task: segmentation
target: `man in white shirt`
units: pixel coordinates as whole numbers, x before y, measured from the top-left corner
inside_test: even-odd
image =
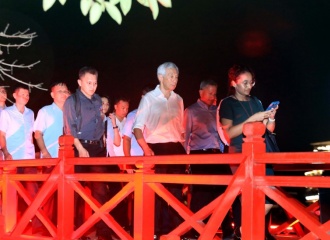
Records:
[[[111,113],[107,119],[108,123],[107,124],[107,153],[110,157],[115,156],[124,156],[123,147],[122,131],[126,122],[126,117],[128,113],[129,105],[129,100],[123,97],[119,97],[121,98],[117,98],[114,102],[114,113]]]
[[[65,82],[56,82],[51,85],[50,90],[50,94],[53,99],[53,103],[51,105],[47,105],[41,108],[38,113],[36,119],[34,123],[34,135],[37,144],[40,150],[40,158],[58,158],[59,145],[58,140],[61,135],[63,135],[63,106],[66,100],[70,93]],[[52,220],[55,218],[54,205],[54,195],[52,195],[44,206],[43,209],[47,214],[50,220]],[[43,173],[49,173],[53,170],[54,166],[47,166],[43,168]]]
[[[173,62],[165,62],[158,67],[157,72],[159,83],[155,89],[149,92],[141,99],[134,124],[133,123],[134,134],[139,144],[143,150],[145,156],[160,155],[168,155],[185,154],[185,150],[182,145],[184,141],[183,118],[184,109],[183,100],[179,95],[174,92],[178,82],[179,69]],[[156,208],[161,210],[155,212],[155,231],[156,235],[162,235],[167,233],[180,224],[180,219],[175,211],[171,208],[169,208],[167,203],[156,196]],[[184,173],[185,166],[181,165],[155,165],[155,173]],[[172,194],[181,201],[183,201],[182,194],[182,185],[178,184],[164,184]]]
[[[109,116],[107,119],[107,130],[106,136],[107,134],[106,142],[107,152],[107,156],[113,157],[118,156],[124,156],[123,147],[122,131],[126,122],[126,117],[128,112],[129,106],[129,100],[123,97],[120,97],[114,100],[114,112],[109,114]],[[127,201],[123,201],[111,212],[120,225],[128,230],[129,226],[127,215]],[[122,187],[121,183],[113,182],[108,183],[110,193],[110,197],[113,197]],[[109,167],[109,172],[118,172],[117,168]],[[119,166],[120,169],[123,170],[123,166]]]
[[[15,100],[15,104],[6,108],[1,112],[0,119],[0,145],[4,155],[4,159],[7,160],[35,159],[35,150],[32,137],[34,120],[34,114],[32,110],[26,107],[29,100],[29,88],[25,85],[19,85],[14,90],[13,96]],[[26,181],[24,184],[31,198],[34,199],[38,191],[38,184],[34,181]],[[32,233],[38,233],[43,231],[43,225],[37,217],[33,217],[32,222]],[[17,169],[17,173],[33,174],[37,174],[37,167],[21,167]]]
[[[5,88],[5,86],[0,86],[0,114],[1,116],[1,111],[6,108],[7,92]],[[3,156],[2,151],[0,146],[0,160],[3,160]]]
[[[50,87],[51,91],[51,96],[53,99],[53,104],[45,106],[40,109],[37,115],[34,125],[35,138],[37,143],[40,150],[41,158],[54,158],[58,157],[58,150],[59,148],[58,139],[63,133],[63,106],[66,100],[70,93],[65,83],[61,82],[56,82]]]

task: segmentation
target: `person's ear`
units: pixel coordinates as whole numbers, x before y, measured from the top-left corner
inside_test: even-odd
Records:
[[[235,81],[231,81],[231,86],[236,87],[237,85]]]
[[[81,80],[79,79],[77,80],[79,87],[81,87]]]
[[[160,83],[162,83],[163,77],[163,75],[159,74],[157,76]]]
[[[54,97],[54,93],[52,91],[50,94],[53,99]]]

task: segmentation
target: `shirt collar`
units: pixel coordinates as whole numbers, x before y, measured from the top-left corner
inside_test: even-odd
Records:
[[[199,99],[198,98],[197,102],[199,105],[201,107],[208,110],[213,110],[217,108],[217,106],[211,105],[209,108],[208,105],[204,103],[204,102]]]

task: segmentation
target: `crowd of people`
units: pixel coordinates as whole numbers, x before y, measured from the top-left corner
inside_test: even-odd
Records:
[[[256,82],[252,68],[235,64],[228,72],[230,94],[217,105],[217,92],[218,84],[212,80],[204,80],[200,83],[199,100],[185,109],[183,100],[175,91],[179,78],[179,69],[173,62],[165,62],[157,68],[158,85],[142,89],[141,99],[138,109],[129,112],[129,100],[122,97],[115,100],[113,104],[114,111],[109,114],[110,102],[108,97],[96,94],[98,83],[98,71],[92,67],[84,67],[79,70],[78,89],[71,94],[65,82],[56,82],[49,88],[53,103],[40,109],[35,120],[33,111],[26,107],[29,100],[29,89],[24,85],[17,86],[12,93],[16,103],[6,108],[7,91],[5,86],[0,86],[0,137],[1,157],[6,160],[27,159],[35,159],[34,137],[39,148],[41,158],[58,158],[58,139],[63,133],[74,136],[74,152],[76,157],[84,157],[88,162],[88,157],[139,156],[190,154],[212,154],[242,152],[243,124],[250,122],[263,122],[268,130],[272,132],[275,128],[275,115],[278,107],[265,111],[259,99],[249,94]],[[180,217],[160,198],[156,196],[155,227],[155,238],[167,233],[180,224]],[[194,213],[213,200],[226,189],[222,186],[194,185],[191,190],[190,208]],[[232,205],[232,214],[229,212],[222,224],[223,239],[241,239],[241,206],[239,196]],[[121,189],[120,183],[97,182],[83,183],[90,187],[93,197],[101,204],[105,203]],[[237,165],[208,165],[191,165],[188,171],[192,174],[230,174],[235,173]],[[117,173],[122,172],[133,173],[133,166],[103,166],[85,165],[75,167],[75,173]],[[102,221],[95,224],[97,238],[100,240],[116,239],[115,233]],[[155,165],[155,172],[168,174],[185,173],[188,167],[184,165]],[[75,228],[83,224],[84,201],[77,195],[75,199]],[[112,212],[119,223],[124,227],[129,227],[129,216],[126,205],[117,207],[118,214]],[[166,188],[178,199],[183,202],[182,184],[165,184]],[[50,219],[54,219],[54,199],[51,198],[43,207]],[[32,233],[44,232],[43,225],[35,216],[32,222]],[[25,182],[27,190],[32,197],[38,192],[38,184],[34,182]],[[16,170],[22,173],[36,173],[36,168],[30,167]],[[266,214],[270,209],[273,203],[268,198],[265,204]],[[198,237],[199,233],[191,230],[188,237]],[[265,239],[270,240],[274,239],[266,229]],[[42,170],[48,173],[52,171],[52,167],[46,167]],[[231,224],[231,215],[233,215],[235,230]],[[268,174],[272,174],[271,167]]]

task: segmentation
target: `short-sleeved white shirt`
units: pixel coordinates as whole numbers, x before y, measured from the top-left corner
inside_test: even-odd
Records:
[[[14,160],[25,159],[35,159],[35,150],[32,138],[34,118],[34,114],[32,110],[26,107],[23,114],[19,112],[15,104],[6,108],[1,112],[0,121],[0,130],[6,133],[6,143],[8,152],[11,154]]]
[[[113,144],[114,135],[114,131],[111,119],[108,116],[107,119],[107,155],[111,156],[109,157],[116,156],[124,156],[123,147],[122,131],[124,127],[126,120],[126,118],[125,118],[121,121],[119,121],[116,117],[116,126],[118,126],[118,128],[120,136],[121,141],[119,146],[118,147]]]
[[[133,133],[133,129],[132,129],[135,119],[137,111],[137,109],[131,111],[127,116],[126,122],[123,129],[122,134],[130,138],[131,140],[131,147],[130,152],[131,156],[143,156],[144,154],[143,150],[142,149],[138,143]]]
[[[183,135],[184,131],[183,126],[183,118],[184,110],[183,99],[179,95],[172,91],[169,98],[165,98],[163,93],[162,93],[158,84],[155,89],[147,93],[141,100],[138,109],[135,121],[133,125],[133,129],[137,128],[142,130],[144,133],[145,139],[147,143],[157,143],[180,142],[184,142]]]
[[[47,149],[51,156],[54,158],[58,157],[58,153],[59,147],[58,140],[61,135],[63,135],[63,112],[54,102],[53,104],[42,107],[39,111],[37,115],[36,119],[34,123],[34,132],[39,131],[43,133],[43,138]]]

